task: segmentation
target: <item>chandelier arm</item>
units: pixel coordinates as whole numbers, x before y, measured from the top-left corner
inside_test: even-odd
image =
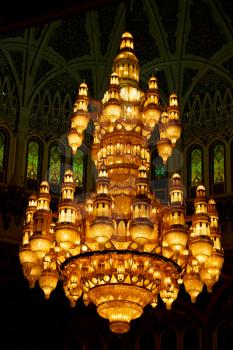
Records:
[[[81,253],[77,255],[68,258],[62,263],[60,267],[62,271],[63,269],[73,261],[76,261],[83,258],[90,258],[90,257],[99,255],[101,256],[110,254],[119,255],[126,255],[130,254],[136,256],[144,256],[149,258],[158,259],[170,264],[174,266],[179,273],[182,271],[181,267],[175,262],[168,258],[163,256],[156,253],[138,251],[126,250],[114,250],[110,249],[112,250],[95,251]]]

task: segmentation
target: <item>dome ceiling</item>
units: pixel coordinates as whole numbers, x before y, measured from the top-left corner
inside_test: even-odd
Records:
[[[51,22],[0,34],[0,68],[1,80],[7,75],[15,89],[19,102],[19,107],[31,111],[39,100],[43,99],[45,91],[49,92],[49,99],[53,99],[58,91],[60,103],[66,98],[67,105],[71,106],[76,92],[77,84],[85,80],[89,86],[90,94],[93,98],[101,98],[104,90],[108,84],[111,72],[113,59],[117,53],[121,34],[126,30],[131,32],[135,40],[135,49],[141,65],[141,87],[146,88],[148,79],[152,74],[156,74],[160,83],[161,97],[164,103],[171,90],[175,90],[180,98],[181,108],[184,110],[188,100],[198,92],[210,91],[216,88],[222,90],[233,86],[233,21],[230,15],[233,11],[233,6],[231,0],[192,0],[183,1],[175,0],[134,0],[125,2],[111,2],[90,11],[72,13]],[[32,117],[33,113],[28,113],[28,121],[31,126],[36,127],[36,118]]]

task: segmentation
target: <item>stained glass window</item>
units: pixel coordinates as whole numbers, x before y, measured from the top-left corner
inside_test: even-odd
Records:
[[[27,160],[27,166],[26,177],[32,179],[37,179],[39,174],[39,153],[40,151],[38,142],[34,141],[30,141],[28,145]]]
[[[202,156],[202,150],[198,148],[196,148],[192,150],[191,155],[191,165],[190,163],[191,171],[191,186],[193,186],[195,187],[202,183],[203,178],[202,169],[203,171]]]
[[[4,170],[4,164],[5,148],[6,138],[5,134],[1,131],[0,132],[0,171]]]
[[[60,147],[57,145],[53,145],[55,146],[50,147],[49,158],[49,182],[57,184],[59,184],[61,180],[61,159],[62,153]]]
[[[225,161],[224,156],[224,147],[222,144],[218,144],[214,146],[213,151],[213,176],[214,184],[216,184],[223,183],[224,181],[225,176],[224,171],[225,166],[224,161]]]
[[[164,167],[163,162],[161,158],[157,155],[154,159],[153,161],[154,167],[154,173],[155,177],[164,177],[165,175],[165,165]]]
[[[75,183],[79,186],[81,186],[83,185],[83,181],[84,163],[84,155],[82,150],[77,150],[77,151],[74,157],[73,158],[73,169],[74,179]]]

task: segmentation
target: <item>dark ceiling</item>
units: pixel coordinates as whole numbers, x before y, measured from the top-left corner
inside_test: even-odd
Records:
[[[1,8],[0,19],[0,33],[5,33],[29,27],[46,23],[63,18],[72,14],[80,12],[84,12],[88,11],[95,10],[103,6],[113,3],[128,2],[123,0],[67,0],[60,2],[56,1],[28,2],[28,0],[23,2],[17,2],[13,5],[12,2],[4,2],[4,8]]]

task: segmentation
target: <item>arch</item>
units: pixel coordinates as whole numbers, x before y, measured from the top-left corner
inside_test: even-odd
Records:
[[[188,149],[187,156],[187,162],[188,176],[188,180],[189,196],[192,197],[194,196],[196,188],[198,185],[203,183],[204,176],[203,155],[203,149],[200,145],[196,144],[194,144]]]
[[[41,170],[41,155],[42,149],[41,142],[36,138],[30,138],[27,144],[26,164],[26,179],[34,180],[38,180],[40,178]]]
[[[12,113],[13,109],[14,110],[18,111],[18,107],[19,101],[17,91],[15,84],[11,83],[9,77],[7,76],[6,75],[2,81],[0,81],[0,111],[7,114]]]
[[[7,166],[7,156],[9,152],[8,147],[9,149],[9,132],[5,130],[7,129],[0,128],[0,182],[4,182],[6,180]]]
[[[84,163],[85,163],[84,159],[85,157],[84,153],[82,149],[78,149],[75,155],[73,156],[72,157],[72,165],[74,177],[74,182],[75,180],[76,185],[82,187],[84,183],[84,174],[85,168]]]
[[[218,140],[217,140],[210,146],[209,150],[210,154],[210,185],[211,193],[214,194],[219,194],[224,193],[225,189],[225,180],[226,176],[225,167],[225,147],[224,143]]]
[[[200,333],[198,329],[194,326],[190,325],[183,330],[182,338],[183,342],[183,349],[195,350],[199,350],[200,348]]]
[[[177,350],[177,333],[174,329],[170,328],[168,328],[164,330],[164,331],[161,335],[161,350],[171,350],[169,349]]]
[[[61,183],[63,176],[63,166],[64,168],[63,153],[64,155],[63,148],[57,143],[52,143],[49,147],[48,167],[48,181],[52,184],[58,185]]]
[[[146,330],[140,337],[139,342],[139,350],[143,350],[145,349],[150,350],[154,350],[155,348],[155,338],[154,334],[150,331]]]
[[[226,112],[230,114],[231,112],[232,114],[233,108],[233,99],[231,91],[228,87],[225,91],[223,101],[225,102],[223,102],[225,106],[226,110]]]

